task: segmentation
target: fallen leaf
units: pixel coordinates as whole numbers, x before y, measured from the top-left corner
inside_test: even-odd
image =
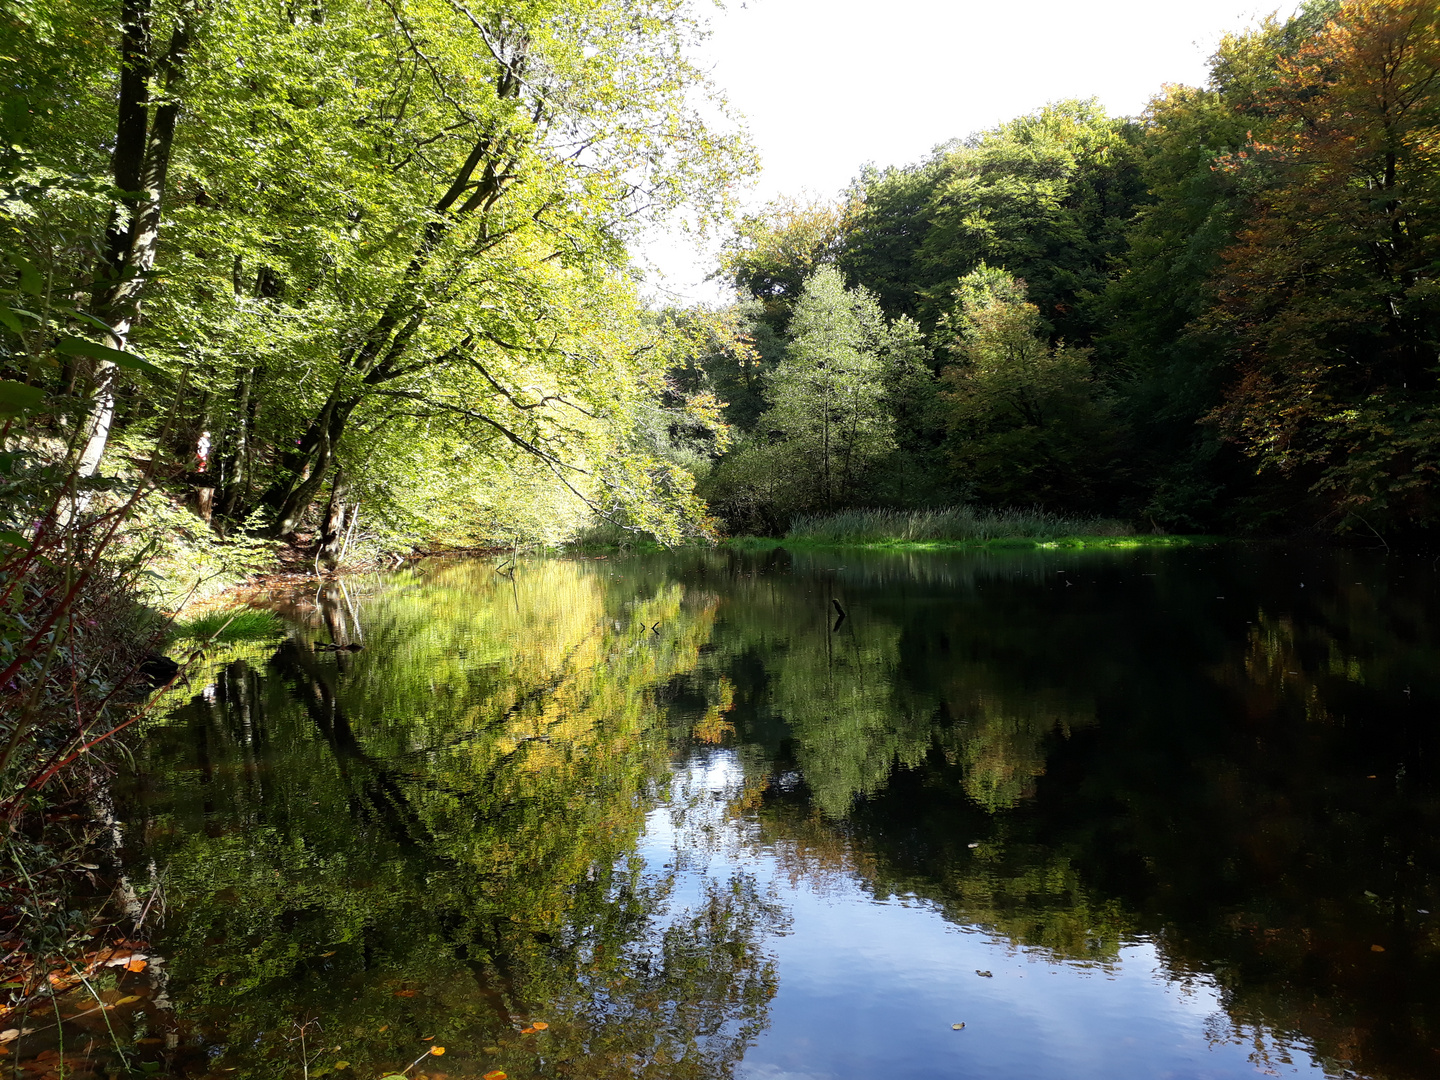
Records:
[[[442,1055],[446,1052],[444,1046],[435,1046],[430,1049],[430,1054],[437,1056]]]
[[[382,1033],[389,1029],[390,1025],[386,1024],[379,1028],[377,1033]]]
[[[521,1034],[528,1035],[536,1033],[536,1029],[532,1026],[528,1026],[520,1030]]]
[[[422,1041],[431,1041],[436,1037],[432,1035],[433,1036],[426,1036],[422,1037]]]
[[[1378,944],[1374,944],[1370,947],[1370,951],[1377,953],[1382,953],[1386,951],[1384,947]]]
[[[350,1067],[350,1063],[345,1060],[340,1060],[335,1063],[335,1067],[337,1071],[346,1069]]]
[[[548,1029],[548,1023],[541,1021],[534,1021],[531,1026],[536,1030],[539,1031]]]
[[[133,1003],[142,1000],[141,995],[128,995],[118,999],[115,1003],[117,1005],[123,1005]]]
[[[322,958],[327,958],[335,955],[337,951],[333,950],[320,954]]]
[[[958,1023],[952,1024],[952,1030],[961,1030],[965,1028],[965,1022]]]
[[[507,1080],[507,1074],[500,1070],[493,1070],[483,1075],[483,1080]]]
[[[489,1054],[498,1054],[501,1049],[497,1046],[487,1046],[482,1048],[482,1052]]]
[[[18,1038],[22,1035],[32,1033],[33,1029],[10,1028],[0,1032],[0,1044],[8,1043]]]
[[[138,1045],[158,1045],[163,1043],[164,1039],[156,1037],[148,1037],[137,1040]]]
[[[149,964],[145,959],[135,958],[130,960],[124,965],[126,970],[132,972],[143,972]]]
[[[981,977],[989,978],[993,977],[992,972],[985,970],[976,969],[976,974]]]
[[[410,998],[416,996],[417,991],[413,990],[403,990],[394,992],[395,997]]]

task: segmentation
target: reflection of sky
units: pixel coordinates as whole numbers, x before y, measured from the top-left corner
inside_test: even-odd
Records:
[[[726,801],[740,790],[742,769],[732,753],[715,750],[680,769],[675,804],[652,812],[640,851],[653,868],[677,863],[690,868],[677,882],[676,903],[693,903],[702,878],[743,870],[775,889],[793,919],[792,932],[769,943],[778,960],[780,991],[772,1003],[769,1026],[746,1055],[738,1074],[744,1080],[823,1080],[973,1077],[988,1080],[1200,1080],[1271,1075],[1325,1077],[1303,1047],[1248,1028],[1235,1040],[1213,983],[1198,977],[1181,984],[1165,975],[1154,944],[1140,941],[1123,947],[1119,964],[1103,966],[1057,963],[978,930],[946,922],[929,904],[911,897],[878,902],[853,882],[794,888],[774,857],[754,843],[743,823],[727,819]],[[1212,1046],[1211,1032],[1228,1035]]]

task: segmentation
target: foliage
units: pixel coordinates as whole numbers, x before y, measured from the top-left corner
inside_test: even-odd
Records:
[[[721,259],[720,274],[732,282],[739,294],[754,297],[762,305],[763,319],[774,332],[783,334],[787,329],[794,306],[800,299],[807,282],[821,267],[834,265],[844,247],[855,206],[782,198],[743,218]]]
[[[785,357],[766,378],[767,407],[750,434],[716,472],[707,492],[734,526],[751,520],[770,527],[796,512],[827,509],[862,498],[876,487],[882,463],[895,450],[894,416],[887,407],[887,381],[894,385],[913,361],[909,324],[888,325],[874,300],[861,290],[847,290],[838,271],[824,266],[808,278],[792,315]]]
[[[1115,472],[1120,436],[1111,417],[1108,396],[1095,385],[1088,350],[1050,343],[1042,336],[1039,310],[1027,299],[1025,285],[1008,273],[982,265],[960,281],[954,310],[941,321],[939,332],[951,338],[950,351],[958,362],[944,371],[946,414],[954,435],[951,452],[955,470],[987,501],[1012,504],[1028,502],[1075,510],[1096,503],[1096,489]]]
[[[1437,411],[1435,359],[1440,318],[1434,269],[1440,259],[1435,132],[1440,123],[1440,14],[1433,4],[1414,0],[1356,0],[1340,5],[1322,31],[1278,61],[1276,81],[1263,98],[1275,122],[1229,163],[1255,187],[1246,221],[1224,258],[1214,323],[1236,339],[1241,362],[1237,379],[1214,416],[1256,462],[1308,486],[1343,527],[1348,521],[1426,524],[1435,517]]]
[[[704,529],[705,514],[683,477],[635,431],[662,396],[663,327],[644,318],[625,264],[623,242],[645,223],[684,204],[703,222],[726,215],[731,178],[749,167],[743,139],[699,118],[724,104],[685,55],[704,28],[685,0],[463,5],[334,3],[296,15],[249,3],[200,13],[188,1],[137,0],[118,40],[86,0],[8,21],[19,82],[43,106],[59,77],[46,35],[86,42],[66,63],[86,76],[70,86],[64,109],[12,110],[4,142],[30,148],[7,159],[14,174],[35,188],[68,176],[92,195],[63,204],[72,243],[46,246],[45,229],[56,214],[50,194],[10,219],[35,263],[69,296],[97,296],[88,326],[158,361],[134,383],[115,374],[109,352],[41,379],[92,391],[85,455],[98,463],[112,425],[120,436],[152,423],[173,401],[182,411],[160,450],[187,469],[167,479],[224,533],[244,528],[262,508],[266,529],[287,537],[317,524],[314,506],[327,496],[341,515],[362,500],[376,536],[464,542],[523,532],[542,537],[562,495],[561,522],[582,518],[588,506],[671,540]],[[163,163],[145,158],[147,192],[107,225],[107,199],[136,185],[125,172],[129,116],[163,143]],[[140,270],[94,291],[92,257],[117,228],[148,239]],[[129,75],[148,66],[169,87],[161,104]],[[122,98],[118,153],[112,106]]]

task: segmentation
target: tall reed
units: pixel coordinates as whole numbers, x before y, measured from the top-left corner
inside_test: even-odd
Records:
[[[860,509],[796,516],[787,534],[786,539],[841,543],[926,542],[960,541],[979,542],[1009,539],[1059,539],[1082,536],[1127,536],[1134,531],[1122,522],[1098,517],[1071,517],[1037,508],[983,509],[965,505],[927,510]]]

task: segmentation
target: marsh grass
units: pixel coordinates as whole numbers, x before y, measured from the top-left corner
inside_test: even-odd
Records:
[[[1122,522],[1098,517],[1070,517],[1035,508],[980,509],[964,505],[940,509],[907,511],[880,509],[842,511],[830,514],[799,515],[792,523],[785,539],[815,543],[859,544],[987,543],[1006,540],[1051,541],[1078,538],[1120,538],[1134,535],[1134,529]]]

